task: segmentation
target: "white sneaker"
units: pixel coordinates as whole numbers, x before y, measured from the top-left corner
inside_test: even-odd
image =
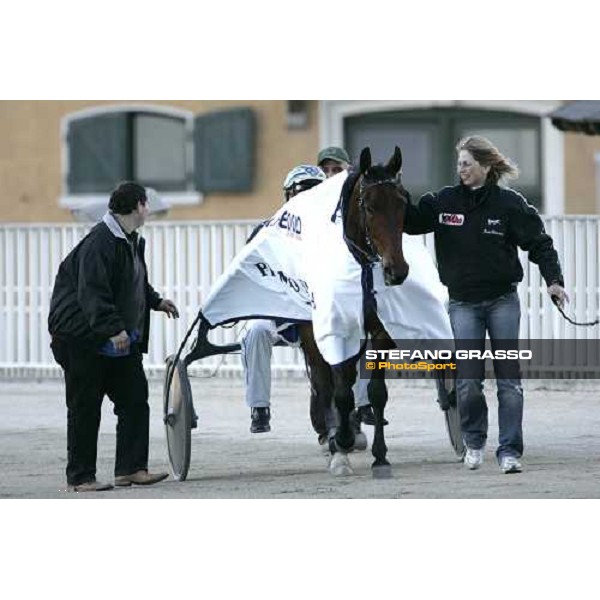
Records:
[[[464,462],[467,467],[471,470],[475,470],[479,468],[483,463],[484,455],[484,448],[478,449],[474,449],[467,447],[466,452],[464,458]]]
[[[522,471],[522,465],[516,457],[512,456],[502,456],[500,463],[500,469],[503,474],[519,473]]]

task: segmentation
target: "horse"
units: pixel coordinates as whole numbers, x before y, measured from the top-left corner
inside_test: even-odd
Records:
[[[409,197],[401,182],[402,153],[397,146],[387,165],[372,165],[370,149],[365,147],[360,155],[359,170],[348,174],[338,207],[341,211],[343,237],[346,247],[360,266],[364,294],[363,309],[364,333],[378,349],[390,349],[395,346],[378,315],[372,285],[374,268],[381,268],[385,286],[401,286],[408,277],[409,267],[403,255],[402,236]],[[353,474],[347,454],[354,448],[356,437],[356,424],[353,419],[354,399],[352,389],[356,379],[356,366],[364,346],[356,355],[330,366],[324,359],[316,343],[312,323],[308,321],[300,325],[300,337],[312,389],[311,419],[316,429],[327,431],[331,457],[330,470],[335,476]],[[185,479],[189,465],[189,435],[180,435],[179,421],[185,422],[181,415],[188,411],[192,428],[196,421],[189,386],[180,385],[178,389],[183,390],[184,402],[175,403],[170,392],[174,375],[186,383],[187,366],[196,360],[217,354],[224,354],[240,350],[240,343],[218,346],[208,342],[207,335],[212,327],[202,309],[186,335],[176,355],[168,358],[165,385],[164,418],[170,457],[180,457],[181,469],[174,465],[177,461],[172,458],[171,463],[178,479]],[[392,477],[391,465],[388,461],[384,433],[384,413],[388,398],[384,370],[373,370],[368,387],[368,395],[373,409],[375,421],[374,429],[372,475],[376,478]],[[441,394],[439,402],[446,415],[446,422],[451,441],[458,456],[463,452],[455,400],[447,401]],[[180,362],[181,353],[198,323],[198,334],[191,352]],[[240,316],[233,316],[220,324],[240,321]],[[211,315],[214,323],[223,318],[223,314]],[[447,337],[452,335],[448,321],[446,325]],[[218,305],[213,298],[213,310]],[[181,408],[175,411],[174,404]],[[338,213],[336,209],[332,222]]]
[[[402,185],[399,174],[402,164],[402,152],[397,146],[387,165],[372,165],[370,149],[366,147],[361,152],[358,172],[350,176],[347,183],[353,187],[349,193],[349,201],[341,206],[344,237],[349,250],[367,274],[375,263],[381,263],[385,285],[400,286],[407,278],[409,270],[402,251],[402,234],[409,195]],[[330,470],[335,475],[351,475],[352,471],[348,457],[355,444],[356,424],[353,420],[354,400],[352,389],[356,379],[359,354],[337,365],[328,365],[318,351],[310,324],[300,328],[300,337],[318,413],[330,432],[329,448],[332,455]],[[372,474],[377,478],[391,477],[391,466],[386,457],[387,451],[384,436],[384,410],[388,399],[384,370],[372,371],[368,392],[375,416]],[[376,314],[376,304],[371,297],[364,304],[365,332],[381,350],[396,347]],[[337,423],[332,411],[332,398],[339,417]]]

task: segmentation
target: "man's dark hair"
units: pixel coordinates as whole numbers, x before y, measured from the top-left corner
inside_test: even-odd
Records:
[[[144,205],[147,201],[146,191],[144,187],[134,182],[124,182],[119,185],[111,194],[108,207],[113,213],[123,215],[129,214],[135,210],[140,201]]]

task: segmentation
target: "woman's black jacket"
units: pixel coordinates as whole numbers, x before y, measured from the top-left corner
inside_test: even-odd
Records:
[[[523,277],[523,270],[518,257],[517,246],[528,253],[529,260],[538,265],[547,285],[557,283],[564,285],[560,263],[551,237],[545,232],[543,223],[536,209],[528,203],[523,196],[513,190],[489,183],[474,192],[462,184],[452,187],[446,187],[437,193],[426,193],[416,206],[409,203],[405,219],[404,232],[411,234],[420,234],[434,232],[437,262],[442,283],[448,287],[450,298],[459,301],[476,302],[493,299],[513,290]]]

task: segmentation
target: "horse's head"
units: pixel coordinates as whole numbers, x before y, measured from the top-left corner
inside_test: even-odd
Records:
[[[403,256],[402,241],[406,203],[408,202],[408,195],[401,184],[399,174],[402,163],[402,154],[398,146],[387,165],[372,165],[370,149],[366,146],[360,154],[360,176],[354,189],[351,202],[354,209],[349,216],[348,226],[353,219],[356,226],[352,236],[356,244],[372,257],[382,260],[385,285],[398,285],[403,283],[408,275],[409,267]]]

